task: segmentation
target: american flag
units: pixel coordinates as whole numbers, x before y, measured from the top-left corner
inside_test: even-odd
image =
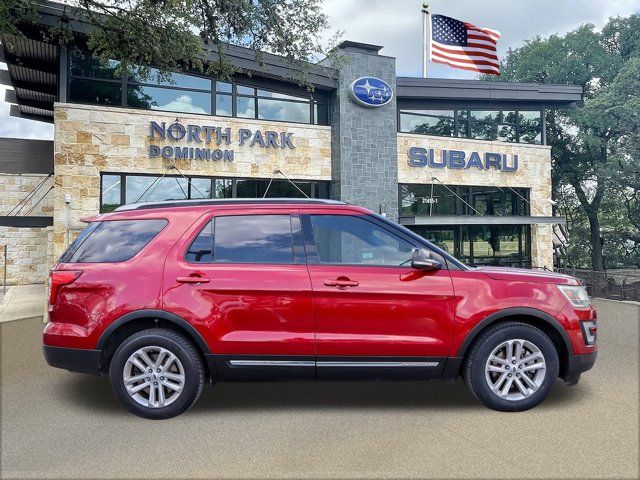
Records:
[[[495,30],[477,27],[469,23],[460,21],[443,15],[431,15],[431,38],[429,54],[429,59],[434,62],[447,64],[453,67],[489,74],[500,75],[499,64],[496,48],[500,33]]]

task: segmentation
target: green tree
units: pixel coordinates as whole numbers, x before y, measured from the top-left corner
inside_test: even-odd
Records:
[[[519,48],[509,50],[502,61],[502,80],[524,82],[578,84],[584,88],[584,104],[577,108],[547,112],[548,140],[552,147],[553,172],[552,177],[554,197],[561,207],[571,208],[571,218],[575,223],[568,225],[572,245],[567,257],[579,261],[584,257],[578,251],[585,246],[584,233],[588,235],[591,267],[597,270],[604,269],[603,253],[600,237],[603,230],[607,241],[607,255],[610,255],[609,241],[617,264],[625,254],[636,255],[635,259],[627,257],[626,263],[639,262],[637,245],[639,229],[640,189],[639,159],[637,150],[640,122],[640,16],[634,15],[624,18],[611,18],[601,31],[588,23],[563,36],[553,35],[547,38],[536,37]],[[582,219],[588,223],[588,230],[584,231]],[[576,199],[562,199],[567,195],[573,195]]]
[[[59,24],[45,33],[64,43],[70,39],[68,28],[70,18],[81,18],[91,26],[88,41],[89,48],[106,63],[110,59],[119,59],[123,69],[128,65],[154,66],[163,72],[196,70],[226,79],[237,70],[228,60],[225,54],[229,44],[247,47],[256,51],[265,51],[284,56],[297,71],[296,80],[306,84],[305,61],[322,52],[319,35],[327,26],[327,17],[321,12],[321,0],[136,0],[77,0],[77,7],[68,7]],[[20,34],[28,24],[38,19],[38,3],[28,0],[0,0],[0,33]],[[149,75],[148,71],[137,71],[143,78]],[[205,60],[213,53],[214,61]]]

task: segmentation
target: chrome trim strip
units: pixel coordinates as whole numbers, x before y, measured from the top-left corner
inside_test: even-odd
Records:
[[[274,366],[307,367],[311,367],[315,366],[315,361],[302,361],[280,360],[230,360],[229,363],[233,366]]]
[[[386,362],[373,361],[369,362],[363,361],[356,361],[352,362],[346,361],[319,361],[316,366],[323,367],[434,367],[438,366],[440,362],[410,361]]]

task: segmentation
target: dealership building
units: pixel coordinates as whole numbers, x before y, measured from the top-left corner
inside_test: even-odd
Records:
[[[83,227],[81,218],[134,202],[208,198],[298,197],[331,198],[366,207],[408,227],[469,264],[553,268],[554,225],[564,220],[551,214],[551,152],[546,140],[545,110],[571,107],[583,100],[580,86],[397,77],[395,58],[380,54],[381,46],[344,41],[333,52],[341,58],[336,69],[328,60],[307,66],[307,80],[313,87],[311,92],[294,81],[296,73],[284,59],[264,52],[258,62],[252,50],[230,46],[225,51],[227,59],[242,70],[230,80],[219,80],[199,74],[173,74],[171,79],[158,77],[152,68],[150,77],[116,75],[117,61],[102,65],[84,49],[86,25],[71,18],[76,43],[63,47],[43,41],[36,29],[25,29],[26,38],[2,37],[1,59],[9,70],[0,71],[0,82],[13,88],[6,93],[12,115],[54,124],[54,141],[0,139],[0,244],[7,244],[8,283],[42,282],[49,268]],[[48,2],[41,12],[41,27],[57,25],[64,6]]]

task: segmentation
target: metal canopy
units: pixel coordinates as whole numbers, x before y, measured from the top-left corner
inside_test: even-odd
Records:
[[[487,106],[505,106],[562,108],[574,106],[582,102],[583,88],[578,85],[543,84],[527,83],[517,83],[497,81],[460,80],[429,78],[397,77],[397,88],[398,108],[417,108],[424,107],[424,100],[429,100],[430,108],[445,106],[453,107],[460,106],[465,108]]]
[[[13,92],[7,89],[4,100],[11,104],[10,116],[26,118],[53,123],[53,104],[57,97],[59,47],[43,42],[28,38],[11,35],[2,35],[0,39],[2,43],[2,52],[8,71],[0,71],[0,83],[14,88]]]
[[[400,217],[400,224],[405,225],[440,225],[444,226],[453,225],[520,225],[543,224],[549,224],[553,225],[566,223],[565,217],[525,216],[465,216],[444,215],[440,216],[430,216]]]

